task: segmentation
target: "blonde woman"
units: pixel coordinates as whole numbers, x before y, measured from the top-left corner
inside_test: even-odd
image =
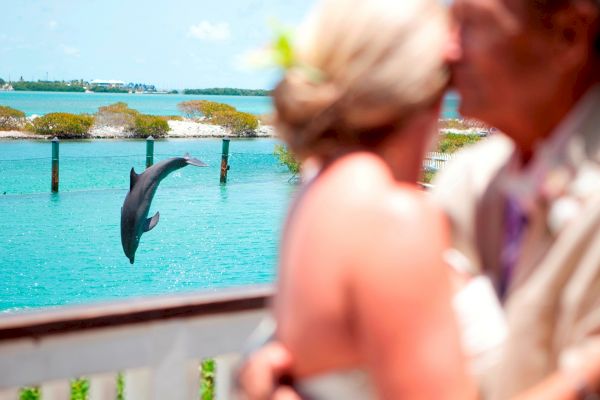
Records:
[[[451,308],[451,289],[442,254],[448,243],[447,228],[439,211],[432,206],[417,186],[424,154],[437,131],[440,103],[448,78],[442,55],[447,38],[446,12],[435,0],[323,0],[300,32],[293,62],[274,92],[277,130],[292,152],[307,164],[316,166],[314,176],[305,184],[290,211],[282,239],[278,291],[275,301],[276,339],[287,348],[293,366],[289,374],[299,380],[329,372],[362,368],[368,371],[379,399],[467,399],[473,392],[460,349],[458,331]],[[247,393],[252,399],[263,396]]]

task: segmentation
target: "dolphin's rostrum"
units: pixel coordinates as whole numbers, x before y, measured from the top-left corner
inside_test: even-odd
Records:
[[[171,172],[189,165],[199,166],[200,167],[207,166],[205,163],[186,154],[184,157],[171,158],[160,162],[148,168],[141,174],[137,175],[132,167],[130,174],[130,187],[121,210],[121,239],[124,252],[129,259],[131,264],[134,264],[135,254],[142,234],[154,228],[159,220],[160,214],[157,212],[152,218],[148,218],[148,214],[152,200],[161,180],[168,176]]]

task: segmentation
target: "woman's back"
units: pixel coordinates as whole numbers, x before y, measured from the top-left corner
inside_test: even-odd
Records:
[[[465,382],[457,335],[450,308],[450,288],[441,256],[445,243],[445,230],[441,216],[414,186],[396,182],[388,166],[379,156],[365,152],[352,152],[333,161],[307,186],[290,214],[281,249],[281,265],[276,310],[278,337],[294,356],[294,375],[301,377],[334,369],[338,370],[363,366],[371,370],[382,395],[400,394],[409,398],[456,398]]]

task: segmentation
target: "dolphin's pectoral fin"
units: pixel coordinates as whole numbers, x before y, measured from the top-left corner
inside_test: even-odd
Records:
[[[158,224],[160,216],[159,212],[157,212],[153,217],[146,220],[146,224],[144,228],[144,232],[147,232],[151,230]]]
[[[130,190],[132,190],[134,186],[137,181],[139,176],[135,171],[133,167],[132,168],[130,172]]]

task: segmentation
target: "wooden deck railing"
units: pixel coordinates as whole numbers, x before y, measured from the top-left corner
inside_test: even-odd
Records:
[[[18,400],[20,386],[40,385],[43,400],[69,400],[69,379],[84,376],[90,381],[90,400],[112,400],[116,398],[116,372],[124,372],[125,400],[161,400],[198,399],[199,387],[199,362],[204,358],[215,357],[217,362],[216,394],[218,399],[229,399],[231,365],[238,356],[251,332],[265,315],[272,290],[270,286],[255,287],[206,293],[123,301],[118,303],[58,308],[37,312],[21,313],[0,317],[0,400]]]

